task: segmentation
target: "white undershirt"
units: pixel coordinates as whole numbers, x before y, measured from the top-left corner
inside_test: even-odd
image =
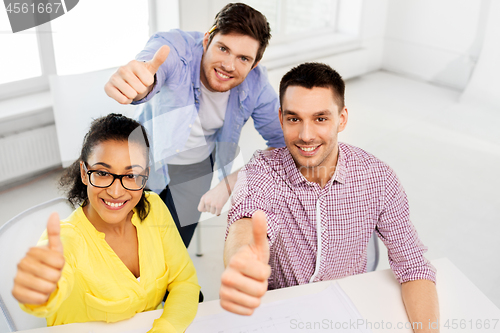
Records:
[[[206,159],[211,153],[215,147],[215,141],[213,137],[218,129],[222,127],[224,122],[225,114],[227,107],[230,91],[222,92],[210,92],[201,82],[201,91],[199,103],[200,102],[198,116],[192,125],[189,137],[183,149],[170,160],[168,164],[173,164],[182,165],[198,163]]]

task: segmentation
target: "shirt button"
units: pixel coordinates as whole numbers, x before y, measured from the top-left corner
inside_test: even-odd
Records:
[[[188,127],[191,128],[192,126],[190,123]]]
[[[176,151],[178,154],[180,150],[178,149]]]

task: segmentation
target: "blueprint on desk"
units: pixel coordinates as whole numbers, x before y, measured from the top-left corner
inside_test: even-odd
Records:
[[[366,328],[366,323],[352,302],[335,281],[326,289],[318,293],[274,302],[261,305],[252,316],[240,316],[228,312],[196,318],[186,331],[186,333],[252,333],[311,332],[317,332],[371,333],[372,331]]]

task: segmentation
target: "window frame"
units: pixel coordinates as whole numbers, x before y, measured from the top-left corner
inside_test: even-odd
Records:
[[[307,31],[300,34],[280,35],[272,37],[271,41],[264,54],[262,62],[269,70],[294,65],[312,58],[319,58],[343,52],[352,51],[361,47],[362,41],[361,31],[362,31],[361,23],[363,14],[364,0],[336,0],[335,22],[331,27],[321,28]],[[285,21],[280,21],[282,31]],[[295,53],[288,50],[297,50]],[[349,16],[347,20],[344,17]],[[344,16],[343,20],[339,19]]]
[[[35,27],[35,31],[37,38],[37,45],[39,52],[39,60],[42,74],[39,76],[17,81],[13,81],[1,84],[0,85],[0,100],[8,99],[24,95],[47,91],[49,90],[49,75],[56,74],[55,59],[53,48],[50,22],[45,23],[45,24]]]
[[[39,52],[39,58],[42,75],[17,81],[13,81],[0,84],[0,101],[42,92],[50,92],[49,79],[49,75],[57,75],[56,62],[52,34],[51,21],[35,27],[35,31],[37,38],[37,44]],[[150,34],[157,30],[157,25],[156,0],[148,0],[148,7],[149,16],[148,23]]]
[[[272,41],[274,45],[286,44],[294,42],[301,39],[306,39],[312,36],[321,35],[326,35],[338,33],[338,28],[339,10],[342,0],[330,0],[336,2],[336,7],[334,20],[334,24],[328,27],[310,30],[297,34],[287,34],[283,32],[279,32],[277,35],[273,34]],[[288,2],[287,0],[279,0],[278,9],[278,15],[279,31],[285,31],[287,22],[286,13]]]

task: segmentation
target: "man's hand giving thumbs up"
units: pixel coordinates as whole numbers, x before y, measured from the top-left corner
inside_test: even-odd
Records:
[[[166,60],[170,52],[170,47],[165,45],[158,49],[158,50],[150,61],[145,62],[134,60],[131,61],[126,65],[119,67],[117,71],[113,74],[105,85],[105,91],[108,96],[114,99],[121,104],[129,104],[133,101],[139,100],[145,97],[152,89],[154,81],[154,76],[160,67]]]
[[[228,237],[226,241],[225,254],[225,258],[226,268],[221,277],[220,300],[221,305],[225,310],[242,315],[251,315],[260,304],[261,297],[267,292],[268,279],[271,273],[271,269],[268,263],[269,259],[269,246],[267,236],[267,219],[264,211],[258,211],[253,214],[252,218],[245,218],[234,223],[230,228]]]

